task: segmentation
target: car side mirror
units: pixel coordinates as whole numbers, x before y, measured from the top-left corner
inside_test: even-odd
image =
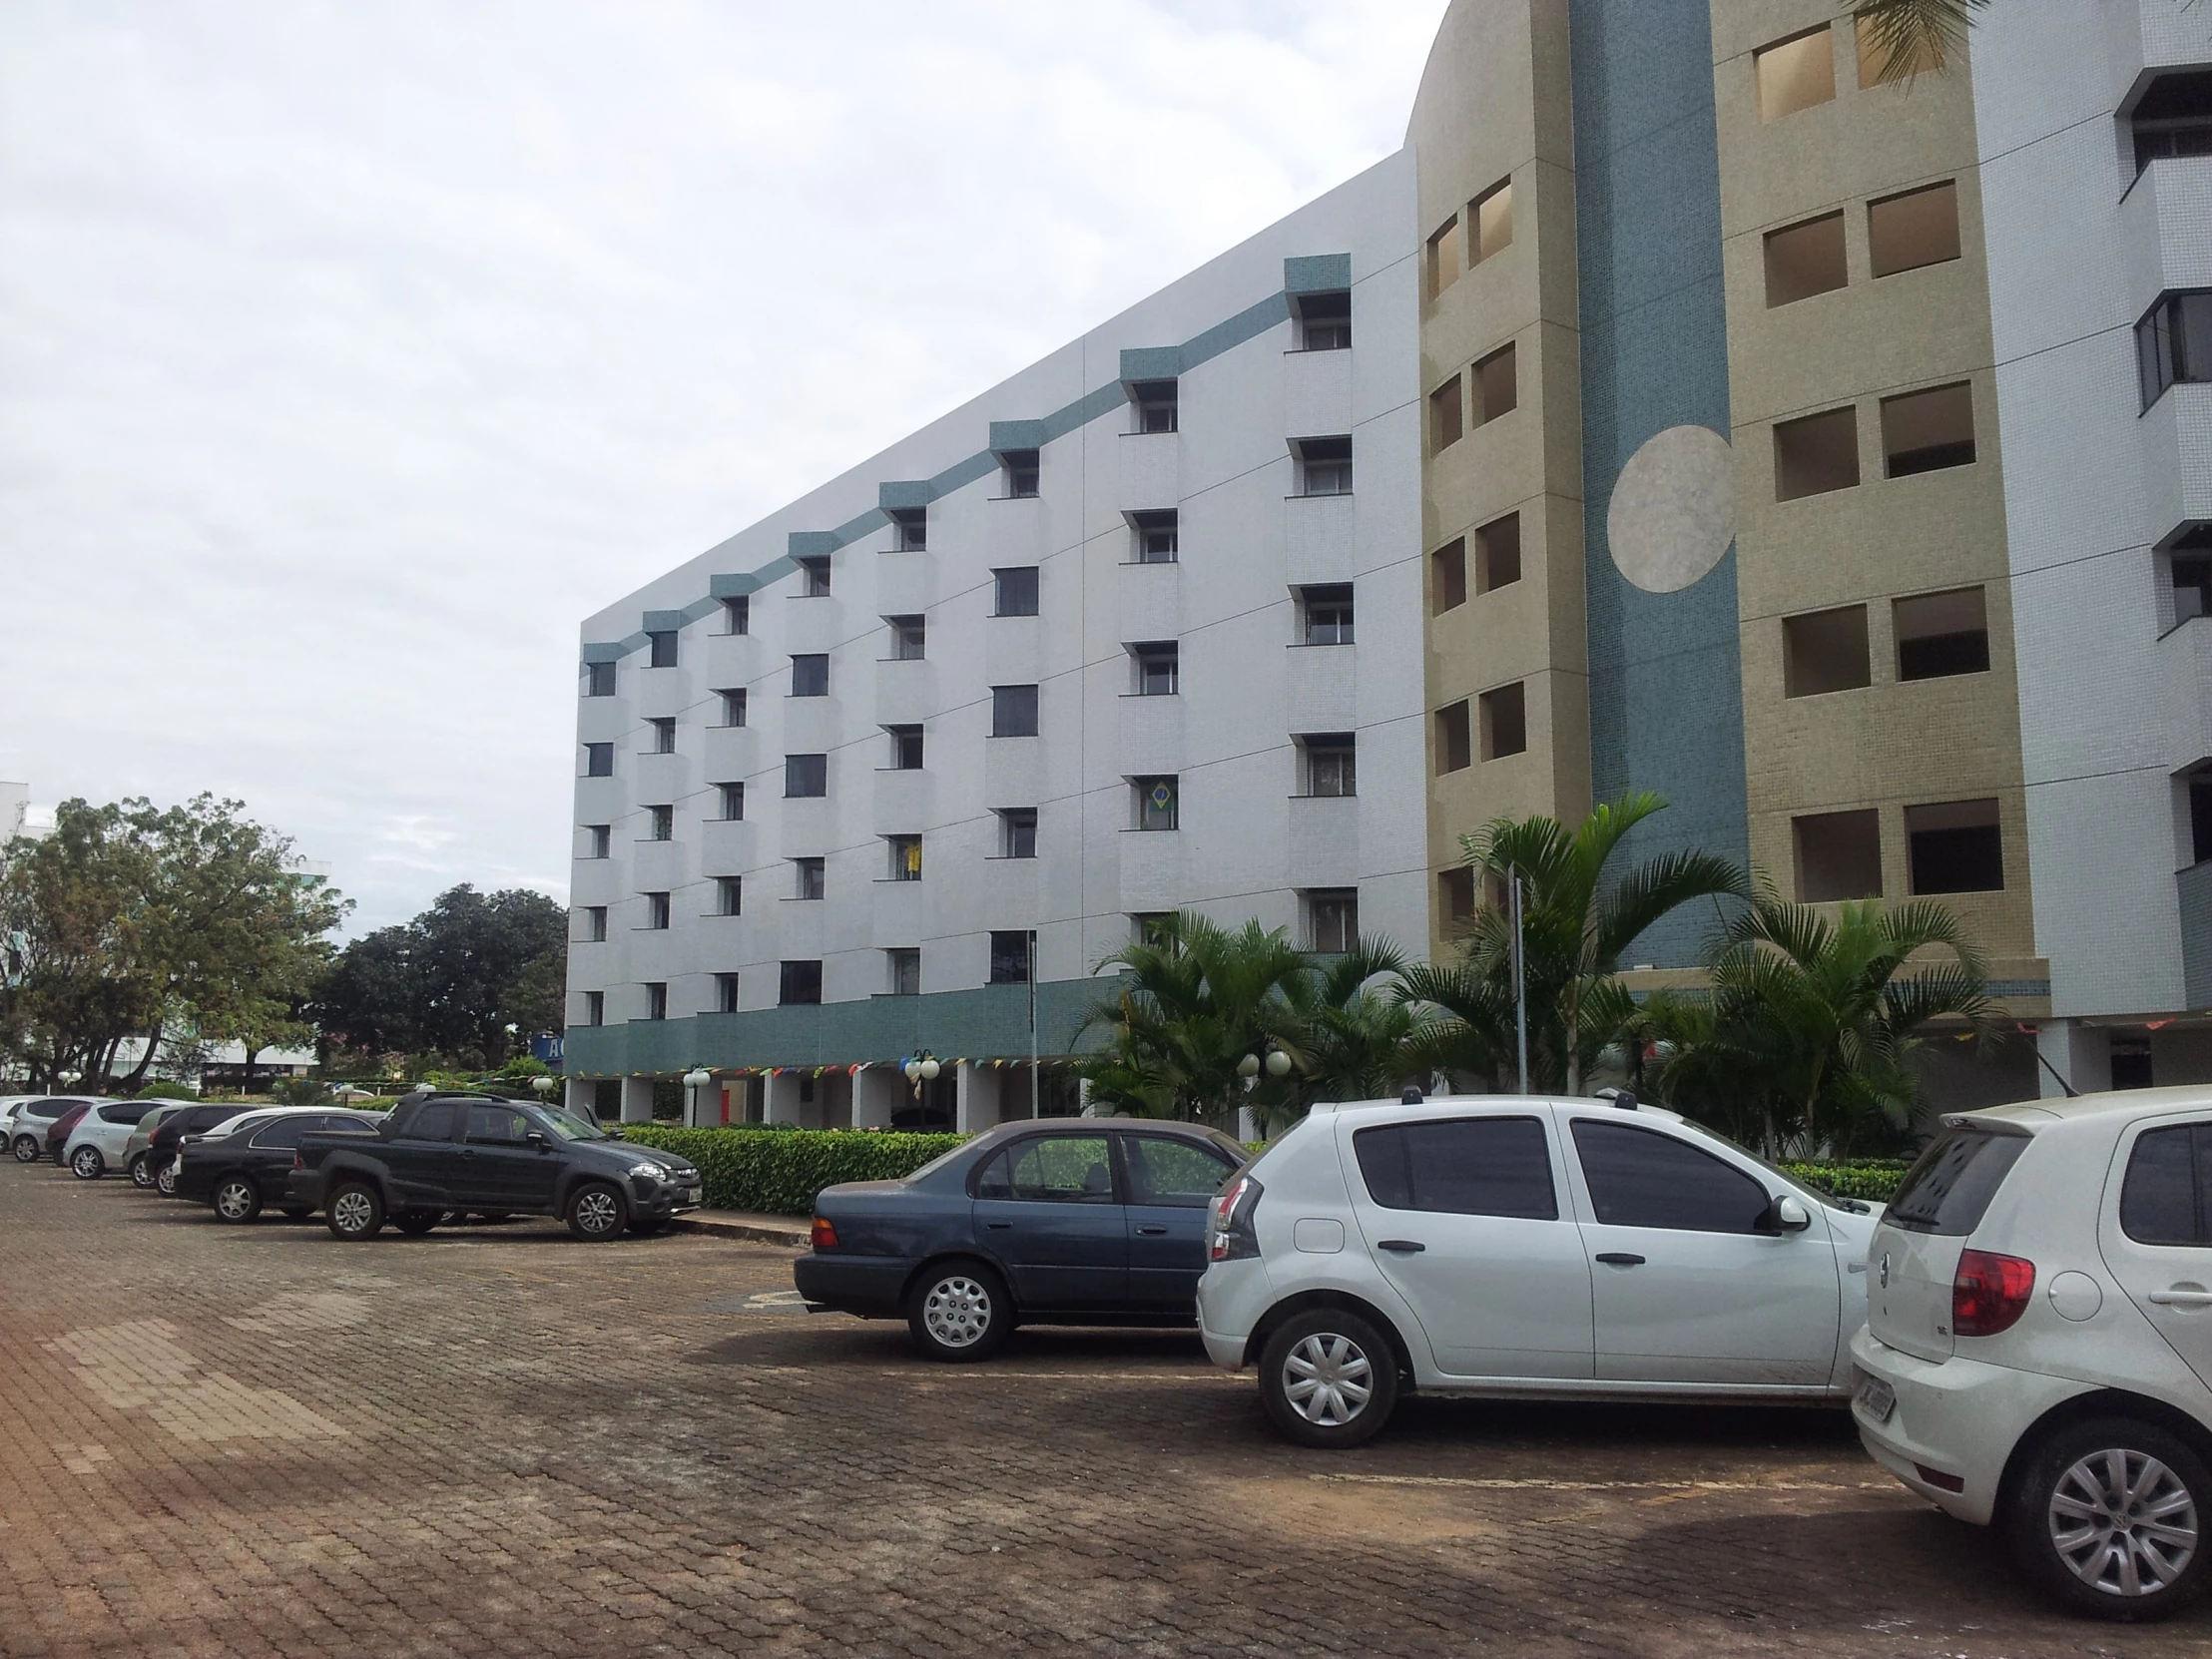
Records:
[[[526,1134],[525,1139],[528,1144],[541,1151],[545,1150],[549,1144],[546,1134],[541,1130],[532,1129]]]
[[[1792,1195],[1785,1194],[1775,1197],[1760,1219],[1760,1230],[1777,1234],[1802,1232],[1810,1227],[1812,1218],[1802,1202]]]
[[[620,1141],[625,1139],[624,1131],[618,1127],[606,1130],[606,1137],[611,1140]]]

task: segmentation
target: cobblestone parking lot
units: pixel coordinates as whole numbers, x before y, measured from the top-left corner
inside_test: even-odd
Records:
[[[538,1221],[341,1246],[317,1224],[228,1228],[110,1178],[92,1186],[45,1165],[0,1169],[0,1654],[1036,1654],[1470,1653],[2202,1654],[2212,1627],[2204,1613],[2146,1630],[2071,1622],[2029,1601],[1988,1536],[1946,1521],[1868,1463],[1841,1413],[1529,1407],[1414,1401],[1374,1446],[1343,1455],[1298,1452],[1272,1438],[1249,1381],[1212,1372],[1193,1338],[1117,1333],[1022,1333],[995,1364],[958,1370],[912,1359],[902,1329],[796,1310],[786,1251],[693,1234],[589,1247]]]

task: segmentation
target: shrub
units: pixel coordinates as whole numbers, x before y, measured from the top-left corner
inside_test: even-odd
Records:
[[[1894,1195],[1910,1165],[1907,1160],[1858,1160],[1847,1162],[1806,1161],[1786,1162],[1780,1166],[1787,1174],[1816,1188],[1839,1196],[1885,1205]]]
[[[625,1138],[634,1144],[681,1154],[702,1170],[704,1203],[712,1207],[794,1216],[811,1215],[821,1189],[843,1182],[900,1178],[961,1143],[963,1137],[950,1134],[888,1133],[870,1131],[783,1129],[775,1133],[753,1128],[686,1128],[655,1124],[624,1124]]]
[[[199,1094],[189,1086],[178,1082],[160,1081],[146,1085],[139,1090],[134,1098],[142,1100],[169,1100],[194,1101],[200,1098]]]

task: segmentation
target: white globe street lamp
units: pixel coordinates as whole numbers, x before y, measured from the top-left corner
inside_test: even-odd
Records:
[[[531,1079],[530,1085],[537,1094],[541,1101],[553,1091],[555,1079],[548,1075],[539,1075]]]
[[[689,1117],[693,1126],[697,1126],[697,1120],[699,1115],[698,1092],[712,1083],[713,1075],[703,1067],[696,1067],[681,1079],[690,1091],[690,1109]]]
[[[1266,1068],[1271,1077],[1279,1079],[1288,1075],[1292,1068],[1292,1059],[1286,1051],[1277,1048],[1270,1050],[1266,1062]]]

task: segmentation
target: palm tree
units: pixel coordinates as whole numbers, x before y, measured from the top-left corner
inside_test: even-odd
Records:
[[[1393,1094],[1407,1075],[1428,1069],[1415,1050],[1424,1022],[1414,1006],[1401,996],[1373,987],[1372,982],[1386,975],[1399,984],[1407,970],[1402,952],[1385,939],[1364,940],[1349,952],[1317,964],[1287,988],[1303,1027],[1288,1051],[1302,1076],[1293,1086],[1305,1099],[1342,1100],[1374,1099]]]
[[[1423,1013],[1407,1044],[1413,1070],[1445,1073],[1457,1087],[1470,1083],[1483,1092],[1494,1091],[1515,1058],[1515,1017],[1510,981],[1483,974],[1466,965],[1447,967],[1418,964],[1403,969],[1391,994]]]
[[[1911,80],[1924,68],[1947,74],[1950,54],[1962,46],[1974,12],[1987,6],[1991,0],[1867,0],[1853,14],[1864,27],[1864,47],[1879,57],[1878,80],[1882,85]]]
[[[1618,1040],[1634,1015],[1634,1004],[1616,977],[1621,955],[1639,935],[1681,905],[1703,897],[1748,896],[1744,871],[1724,857],[1694,849],[1659,853],[1610,880],[1607,865],[1629,830],[1668,805],[1652,792],[1636,792],[1613,804],[1600,804],[1572,833],[1549,817],[1495,821],[1480,832],[1460,837],[1467,862],[1498,886],[1517,876],[1523,885],[1522,936],[1532,1086],[1580,1094],[1585,1075],[1605,1048]],[[1466,967],[1491,995],[1501,993],[1511,1008],[1513,933],[1508,911],[1494,903],[1478,909],[1466,945]]]
[[[1946,907],[1924,899],[1887,909],[1880,900],[1844,902],[1833,921],[1816,906],[1786,902],[1768,889],[1717,938],[1711,962],[1712,986],[1706,1001],[1657,995],[1640,1014],[1641,1034],[1659,1042],[1661,1054],[1650,1075],[1659,1095],[1679,1109],[1762,1145],[1771,1158],[1786,1148],[1843,1150],[1873,1134],[1894,1136],[1909,1125],[1920,1096],[1914,1059],[1935,1019],[1959,1019],[1986,1049],[1998,1039],[1981,960]]]

